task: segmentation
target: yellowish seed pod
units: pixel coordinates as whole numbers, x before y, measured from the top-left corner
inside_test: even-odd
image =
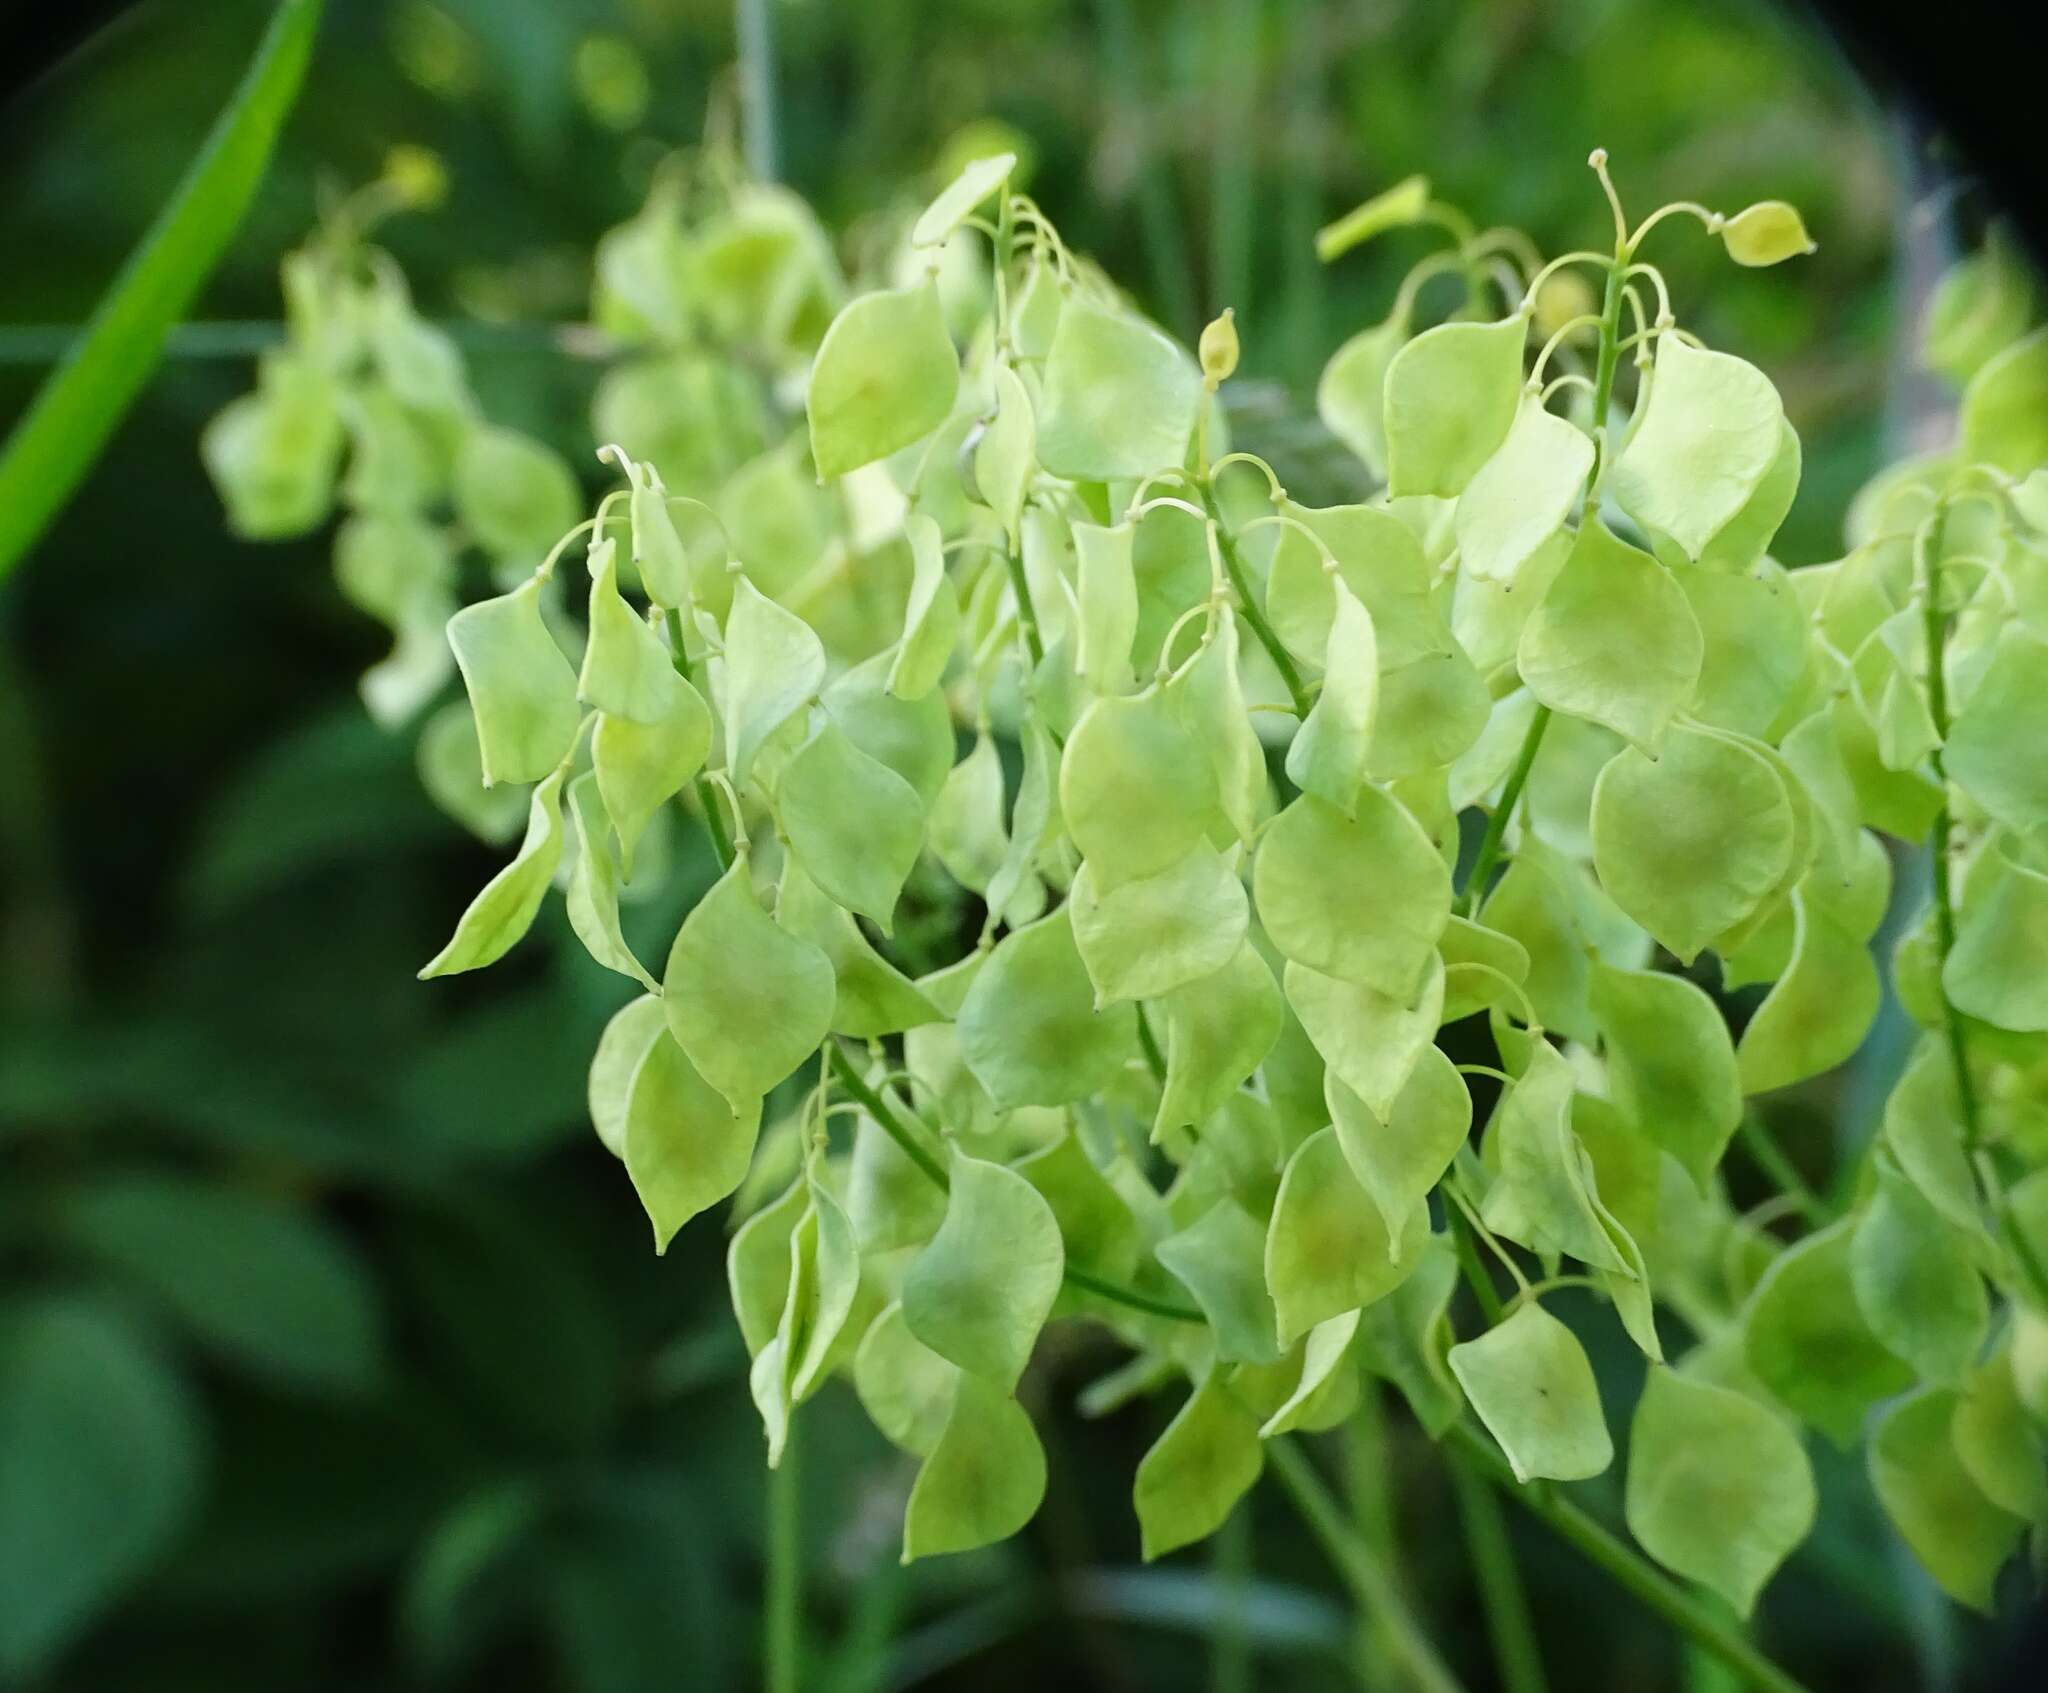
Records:
[[[1211,321],[1203,330],[1198,343],[1199,359],[1206,385],[1212,392],[1233,374],[1239,362],[1240,345],[1234,322],[1234,308],[1226,308],[1221,315]]]

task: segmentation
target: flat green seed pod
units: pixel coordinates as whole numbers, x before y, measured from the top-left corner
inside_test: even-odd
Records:
[[[1750,917],[1784,883],[1792,867],[1796,817],[1785,785],[1770,760],[1725,737],[1681,725],[1672,729],[1655,761],[1633,746],[1620,753],[1603,770],[1594,788],[1591,813],[1593,856],[1603,889],[1627,915],[1688,965],[1711,942]]]
[[[1173,713],[1210,762],[1219,807],[1242,842],[1251,844],[1270,787],[1263,747],[1251,725],[1238,670],[1239,635],[1233,610],[1221,607],[1215,632],[1208,644],[1165,689]]]
[[[540,782],[531,795],[526,833],[514,858],[487,883],[464,912],[446,946],[417,973],[421,980],[483,968],[504,956],[527,932],[551,883],[563,849],[561,807],[563,773],[557,769]]]
[[[627,1087],[623,1163],[653,1227],[656,1252],[663,1254],[678,1228],[737,1190],[752,1159],[760,1123],[760,1104],[754,1100],[737,1110],[704,1080],[665,1028],[649,1044]]]
[[[1166,1074],[1151,1132],[1155,1143],[1174,1129],[1201,1124],[1218,1112],[1265,1060],[1279,1038],[1285,1013],[1280,991],[1262,957],[1247,938],[1220,971],[1188,983],[1165,995],[1158,1009],[1163,1013]]]
[[[1876,969],[1867,947],[1826,908],[1795,890],[1791,897],[1796,930],[1790,966],[1757,1009],[1737,1045],[1737,1060],[1745,1095],[1766,1092],[1821,1073],[1846,1060],[1857,1048],[1876,1014],[1881,993]]]
[[[1867,1453],[1872,1485],[1888,1516],[1927,1573],[1948,1596],[1982,1614],[1992,1613],[1997,1575],[2025,1532],[2025,1522],[1988,1500],[1960,1460],[1951,1431],[1958,1396],[1949,1389],[1927,1389],[1909,1396],[1887,1411],[1873,1435]]]
[[[578,856],[565,897],[565,907],[570,926],[595,962],[634,979],[652,991],[659,988],[655,980],[642,966],[622,935],[619,914],[619,874],[610,850],[610,822],[603,809],[594,773],[586,773],[569,786],[569,799],[578,842]]]
[[[1091,703],[1068,738],[1061,761],[1059,787],[1060,813],[1078,851],[1094,866],[1100,889],[1106,893],[1121,881],[1153,875],[1182,859],[1205,835],[1216,801],[1214,771],[1207,755],[1184,726],[1161,689],[1155,686],[1138,695],[1100,697]]]
[[[1975,1178],[1965,1146],[1963,1118],[1952,1059],[1942,1043],[1924,1038],[1886,1102],[1883,1124],[1884,1144],[1914,1187],[1950,1224],[1972,1233],[1983,1228]]]
[[[1019,732],[1022,766],[1019,789],[1001,862],[987,882],[986,895],[990,910],[1006,913],[1032,880],[1033,868],[1057,834],[1056,791],[1059,752],[1036,714],[1027,717]]]
[[[798,863],[786,862],[774,916],[779,926],[821,950],[833,966],[835,998],[831,1027],[835,1032],[866,1040],[899,1033],[943,1020],[944,1014],[914,983],[872,947],[851,915],[818,888]]]
[[[1181,465],[1202,401],[1201,376],[1189,354],[1161,331],[1131,315],[1073,296],[1063,304],[1046,360],[1038,426],[1038,461],[1053,475],[1078,480],[1104,481],[1138,477]]]
[[[1592,969],[1591,1008],[1601,1028],[1615,1104],[1642,1132],[1679,1162],[1704,1194],[1742,1115],[1742,1098],[1733,1045],[1718,1006],[1700,987],[1680,977],[1662,972],[1625,971],[1597,962]]]
[[[1137,588],[1133,571],[1134,525],[1128,521],[1109,528],[1081,522],[1071,527],[1077,562],[1078,642],[1075,655],[1076,669],[1087,686],[1099,693],[1124,693],[1132,687],[1131,657],[1138,616]]]
[[[1710,542],[1742,513],[1779,456],[1784,422],[1783,403],[1763,372],[1735,356],[1694,347],[1669,330],[1659,336],[1654,373],[1643,410],[1612,468],[1612,491],[1619,506],[1648,530],[1671,539],[1690,559],[1700,559]]]
[[[1323,681],[1315,702],[1291,743],[1286,758],[1287,775],[1304,791],[1316,795],[1352,817],[1371,754],[1380,695],[1379,655],[1373,620],[1366,608],[1341,580],[1333,582],[1335,606],[1325,653]]]
[[[1484,680],[1465,653],[1452,643],[1447,650],[1426,654],[1398,667],[1381,670],[1379,706],[1367,770],[1368,777],[1381,783],[1432,775],[1445,769],[1474,745],[1487,724],[1491,703]]]
[[[951,713],[942,694],[935,690],[915,700],[902,700],[887,691],[886,682],[894,657],[885,651],[838,675],[823,691],[825,709],[861,750],[897,772],[917,791],[923,804],[930,810],[953,765],[955,742]]]
[[[1912,1371],[1886,1350],[1869,1329],[1854,1294],[1850,1264],[1853,1222],[1845,1219],[1803,1239],[1781,1253],[1758,1282],[1743,1316],[1744,1358],[1753,1375],[1782,1405],[1844,1449],[1854,1445],[1870,1407],[1912,1385]]]
[[[1376,1118],[1387,1116],[1442,1024],[1447,977],[1440,961],[1427,967],[1419,991],[1408,1003],[1289,961],[1282,977],[1287,1001],[1329,1073]]]
[[[952,1410],[959,1369],[923,1345],[910,1332],[899,1300],[881,1310],[870,1324],[854,1357],[853,1378],[856,1393],[874,1425],[891,1443],[916,1456],[927,1457],[938,1445]]]
[[[1483,1215],[1489,1227],[1534,1249],[1565,1253],[1596,1269],[1627,1274],[1633,1267],[1615,1238],[1618,1228],[1599,1203],[1592,1166],[1572,1127],[1575,1076],[1568,1061],[1548,1041],[1531,1041],[1526,1068],[1500,1101],[1488,1133],[1487,1158],[1498,1163],[1500,1173],[1484,1204]]]
[[[320,525],[331,511],[344,434],[330,379],[299,361],[291,361],[286,374],[272,376],[273,366],[266,363],[262,390],[235,398],[206,424],[200,439],[201,458],[226,509],[229,525],[236,535],[249,540],[280,540],[306,534]]]
[[[1547,411],[1538,395],[1524,391],[1508,434],[1458,497],[1454,524],[1463,572],[1479,580],[1510,583],[1564,525],[1583,494],[1595,457],[1591,438],[1572,423]]]
[[[1283,1174],[1267,1236],[1265,1273],[1278,1318],[1280,1343],[1287,1348],[1316,1324],[1347,1311],[1369,1306],[1393,1291],[1413,1271],[1426,1251],[1429,1233],[1426,1207],[1418,1206],[1391,1240],[1379,1211],[1351,1171],[1333,1128],[1324,1128],[1296,1147]]]
[[[958,639],[960,612],[957,589],[945,567],[942,536],[935,521],[919,511],[906,515],[903,526],[913,555],[913,577],[902,634],[893,658],[888,680],[888,691],[899,698],[916,699],[932,691],[939,684]]]
[[[1005,184],[1018,158],[1014,152],[1008,151],[970,160],[922,212],[911,230],[912,247],[942,246],[982,203]]]
[[[649,993],[629,1001],[607,1023],[591,1061],[586,1094],[591,1121],[601,1143],[616,1158],[623,1159],[627,1097],[632,1078],[657,1034],[666,1037],[665,1019],[658,995]]]
[[[1516,416],[1523,390],[1523,359],[1529,320],[1518,315],[1493,323],[1454,322],[1437,325],[1408,342],[1388,363],[1384,383],[1389,495],[1398,498],[1413,495],[1458,496],[1506,438]]]
[[[1141,1531],[1142,1555],[1147,1562],[1213,1534],[1258,1479],[1264,1466],[1258,1421],[1213,1366],[1140,1462],[1134,1478],[1133,1500]]]
[[[1754,574],[1729,573],[1680,563],[1671,568],[1701,628],[1704,660],[1689,711],[1702,722],[1755,738],[1765,737],[1805,677],[1810,634],[1796,596],[1782,572],[1766,566]]]
[[[545,583],[536,576],[506,594],[462,608],[448,622],[447,637],[461,671],[475,717],[485,784],[538,782],[567,757],[582,718],[576,699],[576,676],[543,619],[539,600]]]
[[[1944,752],[1945,771],[1995,820],[2023,835],[2048,829],[2048,690],[2041,679],[2048,674],[2048,641],[2014,620],[2000,632],[1990,658],[1952,724]]]
[[[608,537],[592,548],[592,581],[589,603],[589,638],[578,683],[578,696],[586,703],[613,716],[644,724],[660,723],[674,710],[678,689],[682,686],[669,645],[626,603],[617,586],[616,543]]]
[[[1712,1589],[1746,1618],[1765,1584],[1813,1528],[1818,1498],[1810,1463],[1797,1436],[1780,1418],[1743,1394],[1656,1366],[1651,1369],[1630,1428],[1625,1510],[1630,1531],[1642,1546],[1674,1573]]]
[[[959,368],[936,283],[931,279],[912,287],[868,293],[849,302],[834,319],[818,349],[806,395],[811,447],[819,478],[829,481],[920,441],[946,420],[958,390]]]
[[[1300,797],[1271,823],[1254,860],[1254,893],[1261,922],[1276,946],[1290,959],[1410,1003],[1421,984],[1449,914],[1451,878],[1433,843],[1402,805],[1370,783],[1360,793],[1356,817],[1350,818],[1311,794]]]
[[[777,818],[791,851],[812,880],[834,901],[890,930],[898,897],[922,847],[925,811],[915,790],[897,773],[861,751],[828,715],[789,759],[776,779],[774,799]]]
[[[1439,1439],[1464,1411],[1463,1395],[1445,1360],[1451,1332],[1446,1318],[1450,1299],[1460,1279],[1456,1256],[1446,1236],[1432,1236],[1412,1274],[1392,1293],[1360,1312],[1356,1348],[1359,1363],[1375,1376],[1394,1383],[1431,1439]]]
[[[1046,1476],[1045,1454],[1028,1416],[1010,1395],[965,1373],[959,1374],[945,1428],[917,1474],[906,1509],[902,1561],[971,1550],[1014,1535],[1030,1521],[1044,1495]]]
[[[1037,467],[1036,449],[1037,431],[1029,393],[1015,371],[1007,364],[996,368],[994,379],[996,412],[974,447],[974,480],[982,499],[997,516],[1013,549],[1018,543],[1024,502]]]
[[[1538,701],[1559,712],[1605,725],[1654,755],[1672,718],[1692,700],[1702,668],[1704,645],[1699,625],[1681,587],[1656,559],[1616,538],[1595,518],[1582,527],[1566,561],[1522,631],[1516,654],[1517,669]]]
[[[1155,1244],[1154,1255],[1189,1291],[1213,1328],[1218,1359],[1257,1365],[1277,1362],[1281,1356],[1273,1302],[1264,1283],[1265,1229],[1233,1199],[1225,1195],[1196,1222]]]
[[[1343,343],[1327,363],[1318,382],[1316,400],[1318,416],[1334,436],[1363,462],[1378,480],[1386,478],[1388,459],[1385,418],[1385,390],[1387,369],[1408,340],[1409,324],[1405,317],[1390,319],[1356,334]]]
[[[693,575],[690,554],[671,511],[664,491],[648,467],[634,466],[629,506],[632,557],[642,585],[653,603],[666,609],[680,609],[690,604]],[[721,552],[725,551],[723,532],[707,509],[689,501],[717,531]],[[729,557],[717,557],[713,567],[722,573]]]
[[[451,700],[427,719],[421,731],[415,761],[422,786],[436,805],[479,839],[496,846],[508,843],[522,829],[527,809],[527,795],[510,785],[489,790],[482,783],[480,750],[473,714],[465,703]]]
[[[1042,1195],[1058,1223],[1068,1267],[1121,1283],[1132,1277],[1145,1247],[1138,1219],[1126,1197],[1092,1161],[1079,1133],[1071,1127],[1050,1144],[1020,1160],[1013,1168]],[[1061,1298],[1070,1298],[1074,1289],[1068,1288]]]
[[[1210,843],[1201,840],[1180,860],[1154,875],[1121,882],[1104,894],[1097,889],[1091,863],[1084,862],[1071,887],[1068,903],[1074,939],[1101,1007],[1127,1000],[1155,999],[1225,968],[1242,945],[1249,923],[1249,906],[1239,874]]]
[[[956,1025],[962,1056],[999,1111],[1025,1105],[1062,1106],[1091,1096],[1109,1085],[1136,1050],[1135,1009],[1121,1005],[1098,1012],[1092,983],[1074,940],[1070,913],[1064,905],[1046,917],[1006,936],[979,969],[961,1004]]]
[[[621,868],[630,878],[633,851],[655,813],[681,790],[702,767],[710,745],[712,727],[710,711],[697,691],[679,676],[669,712],[659,722],[644,724],[600,714],[592,740],[593,765],[599,793],[618,839]]]
[[[466,430],[454,466],[453,494],[457,519],[486,549],[506,559],[538,559],[576,522],[581,496],[574,476],[559,454],[537,440],[506,428],[483,426]]]
[[[1989,1298],[1973,1258],[1969,1238],[1946,1221],[1903,1175],[1879,1163],[1877,1191],[1855,1226],[1850,1253],[1852,1284],[1866,1323],[1886,1349],[1906,1362],[1923,1381],[1954,1385],[1977,1359],[1990,1323]]]
[[[1520,987],[1528,981],[1532,963],[1528,951],[1517,939],[1454,913],[1440,938],[1438,950],[1445,967],[1445,984],[1442,1002],[1435,1012],[1438,1026],[1459,1020],[1491,1005],[1516,1003],[1507,982]],[[1369,1098],[1354,1082],[1354,1090]]]
[[[1960,411],[1960,461],[1989,464],[2015,477],[2027,475],[2048,461],[2048,328],[2039,328],[1988,359],[1970,380],[1963,394]]]
[[[1324,665],[1336,614],[1338,585],[1348,588],[1372,616],[1379,666],[1392,670],[1448,649],[1448,635],[1430,599],[1432,572],[1413,529],[1383,508],[1361,505],[1309,508],[1288,501],[1282,509],[1321,541],[1291,527],[1281,530],[1268,568],[1266,606],[1275,634],[1305,662]]]
[[[923,1245],[943,1222],[947,1196],[873,1116],[863,1109],[854,1117],[853,1144],[846,1165],[845,1205],[864,1259]],[[896,1091],[885,1085],[877,1087],[901,1122],[916,1120]]]
[[[2002,1509],[2031,1522],[2048,1510],[2048,1468],[2039,1438],[2018,1395],[2010,1348],[2001,1349],[1968,1374],[1960,1389],[1950,1430],[1959,1462],[1986,1497]]]
[[[1299,1429],[1312,1431],[1341,1425],[1356,1407],[1359,1378],[1349,1356],[1363,1313],[1353,1310],[1329,1319],[1311,1329],[1303,1344],[1300,1374],[1291,1393],[1260,1427],[1260,1439],[1269,1439]],[[1331,1415],[1340,1406],[1343,1415]]]
[[[1332,1070],[1326,1077],[1327,1101],[1337,1138],[1352,1171],[1378,1208],[1392,1242],[1405,1221],[1437,1185],[1470,1132],[1472,1109],[1470,1095],[1452,1060],[1432,1044],[1426,1047],[1391,1106],[1383,1112],[1372,1111]]]
[[[1060,1288],[1065,1260],[1059,1225],[1045,1199],[1026,1178],[1001,1165],[967,1156],[955,1150],[950,1169],[951,1183],[944,1223],[904,1273],[902,1299],[906,1323],[919,1341],[962,1369],[1007,1393],[1014,1390]]]
[[[1589,1042],[1598,1032],[1589,1010],[1591,938],[1586,934],[1576,882],[1583,876],[1580,867],[1538,838],[1525,838],[1500,880],[1488,894],[1480,911],[1485,926],[1521,947],[1529,962],[1523,986],[1541,1025]]]
[[[727,1282],[733,1310],[750,1358],[757,1358],[773,1339],[787,1301],[792,1268],[794,1234],[809,1209],[808,1184],[800,1174],[780,1196],[754,1213],[735,1233],[727,1253]]]
[[[337,532],[334,545],[335,580],[345,596],[361,610],[395,628],[406,622],[413,608],[422,604],[444,605],[455,580],[455,553],[445,533],[412,515],[368,512],[352,516]]]
[[[1813,253],[1816,248],[1796,208],[1780,199],[1755,203],[1722,223],[1719,232],[1730,257],[1738,264],[1751,267],[1772,266],[1790,257]]]
[[[1428,178],[1416,173],[1381,191],[1317,232],[1316,251],[1319,261],[1326,264],[1390,229],[1413,225],[1428,216],[1432,192]]]
[[[927,835],[930,849],[951,876],[973,892],[986,892],[1006,861],[1009,846],[1003,820],[1004,784],[1001,757],[986,730],[978,732],[971,752],[948,771],[930,806]]]
[[[1803,466],[1803,451],[1797,434],[1789,422],[1781,422],[1778,450],[1770,466],[1742,508],[1709,540],[1698,561],[1705,566],[1737,573],[1748,569],[1764,556],[1794,502]]]
[[[1499,1443],[1520,1482],[1533,1479],[1580,1480],[1603,1473],[1612,1461],[1613,1449],[1590,1364],[1574,1332],[1531,1299],[1485,1335],[1450,1348],[1447,1361],[1478,1416]]]
[[[671,950],[664,975],[664,1004],[672,1033],[701,1074],[738,1109],[763,1097],[820,1046],[829,1031],[836,998],[831,964],[821,949],[780,929],[759,904],[744,855],[735,862],[685,919]]]
[[[819,638],[804,621],[760,593],[743,575],[734,580],[732,607],[726,624],[723,672],[727,772],[736,786],[745,785],[754,756],[764,742],[821,692],[826,674],[826,656]]]

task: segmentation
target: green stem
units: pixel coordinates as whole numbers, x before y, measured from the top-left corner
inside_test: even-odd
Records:
[[[1806,1688],[1765,1656],[1730,1620],[1666,1577],[1594,1519],[1555,1490],[1519,1486],[1502,1455],[1467,1423],[1453,1424],[1445,1438],[1457,1458],[1469,1464],[1490,1483],[1508,1493],[1631,1594],[1762,1693],[1809,1693]]]
[[[1465,1280],[1476,1298],[1490,1327],[1500,1321],[1504,1308],[1497,1289],[1481,1257],[1471,1224],[1458,1204],[1454,1201],[1444,1207],[1459,1264]]]
[[[1166,1062],[1142,1006],[1137,1006],[1137,1029],[1139,1044],[1147,1065],[1155,1081],[1164,1083],[1167,1071]]]
[[[693,779],[692,787],[721,871],[730,868],[734,858],[734,847],[714,794],[702,774]],[[672,608],[665,615],[672,643],[674,667],[686,682],[694,683],[684,640],[684,625],[680,611]]]
[[[767,1518],[765,1531],[764,1660],[763,1683],[767,1693],[801,1693],[803,1557],[798,1423],[791,1418],[778,1465],[767,1473]]]
[[[1212,1570],[1217,1592],[1211,1631],[1210,1685],[1213,1693],[1253,1693],[1252,1657],[1247,1618],[1254,1560],[1253,1553],[1250,1499],[1241,1500],[1217,1531],[1212,1548]]]
[[[1759,1167],[1817,1228],[1824,1226],[1833,1219],[1833,1209],[1818,1196],[1772,1137],[1760,1114],[1752,1107],[1744,1111],[1738,1130],[1744,1144]]]
[[[837,1083],[869,1114],[925,1176],[942,1191],[950,1191],[950,1180],[944,1167],[910,1130],[879,1092],[870,1086],[849,1058],[843,1046],[835,1041],[827,1045],[827,1059]],[[1074,1287],[1135,1310],[1177,1321],[1200,1324],[1208,1320],[1195,1308],[1137,1292],[1069,1265],[1065,1268],[1064,1279]]]
[[[1019,551],[1011,550],[1004,555],[1019,609],[1019,617],[1034,667],[1042,663],[1045,655],[1041,632],[1025,568]]]
[[[1607,465],[1607,420],[1618,367],[1620,321],[1623,309],[1626,271],[1634,249],[1619,243],[1607,277],[1601,316],[1592,409],[1596,457],[1588,475],[1587,492],[1589,505]]]
[[[1507,826],[1526,784],[1552,714],[1549,707],[1538,704],[1516,761],[1503,789],[1501,799],[1492,812],[1459,903],[1459,914],[1470,917],[1476,910],[1500,855]]]
[[[1462,1693],[1461,1686],[1439,1655],[1403,1599],[1389,1571],[1356,1532],[1302,1450],[1289,1437],[1281,1436],[1266,1442],[1266,1460],[1361,1607],[1381,1619],[1391,1647],[1397,1652],[1417,1693]]]
[[[1454,1454],[1449,1465],[1475,1577],[1504,1693],[1546,1693],[1547,1684],[1524,1585],[1513,1552],[1501,1506],[1488,1485],[1461,1455]]]
[[[1205,482],[1200,485],[1201,501],[1214,527],[1220,560],[1238,600],[1241,614],[1268,655],[1288,691],[1297,720],[1305,721],[1311,705],[1298,669],[1265,616],[1253,594],[1234,540],[1223,521],[1211,487]]]

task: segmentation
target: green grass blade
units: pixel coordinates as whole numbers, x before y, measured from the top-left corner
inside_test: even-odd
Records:
[[[278,132],[297,95],[316,31],[323,0],[281,0],[247,71],[177,190],[98,306],[84,335],[39,391],[0,453],[0,581],[12,571],[75,490],[157,362],[167,335],[218,262],[265,173]]]

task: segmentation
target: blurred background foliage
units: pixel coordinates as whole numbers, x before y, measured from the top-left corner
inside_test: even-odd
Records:
[[[323,538],[261,548],[232,542],[196,458],[200,425],[250,380],[246,357],[170,359],[67,514],[0,599],[0,1686],[64,1689],[742,1688],[754,1682],[763,1472],[715,1230],[688,1232],[664,1261],[583,1112],[586,1055],[624,991],[550,917],[509,968],[429,994],[412,976],[490,864],[421,794],[408,741],[374,729],[352,690],[381,637],[336,594]],[[1416,169],[1484,221],[1523,225],[1550,252],[1603,241],[1607,218],[1582,159],[1604,144],[1630,201],[1794,199],[1822,243],[1811,262],[1732,273],[1713,244],[1673,227],[1654,254],[1705,336],[1769,368],[1807,445],[1807,484],[1779,545],[1791,564],[1829,557],[1848,495],[1879,461],[1897,365],[1899,172],[1890,120],[1803,18],[1757,0],[943,0],[776,0],[779,166],[837,231],[930,193],[983,123],[1021,135],[1035,193],[1066,233],[1183,335],[1229,303],[1245,338],[1242,437],[1308,476],[1341,476],[1311,420],[1314,377],[1340,338],[1380,317],[1414,250],[1395,237],[1323,271],[1309,247],[1317,224]],[[738,123],[731,11],[719,0],[356,0],[334,6],[275,168],[199,312],[216,321],[275,318],[277,260],[314,221],[319,184],[364,181],[399,141],[438,153],[453,185],[446,208],[384,229],[427,314],[461,324],[486,412],[547,437],[592,472],[587,403],[600,370],[541,331],[585,313],[592,242],[637,207],[666,151]],[[1203,1553],[1139,1570],[1127,1479],[1164,1413],[1146,1404],[1090,1424],[1067,1408],[1092,1365],[1085,1339],[1055,1334],[1034,1372],[1054,1489],[1028,1536],[988,1553],[900,1572],[893,1537],[909,1471],[831,1391],[807,1417],[804,1480],[818,1689],[1199,1685],[1212,1578]],[[261,5],[137,6],[0,114],[0,418],[11,418],[173,184],[248,56]],[[1996,1656],[1895,1560],[1857,1472],[1823,1454],[1823,1530],[1767,1601],[1763,1631],[1817,1687],[1966,1685]],[[1396,1526],[1407,1580],[1475,1690],[1491,1672],[1444,1480],[1407,1427],[1349,1474],[1356,1505]],[[1599,1690],[1718,1685],[1571,1555],[1531,1538],[1525,1559],[1556,1680]],[[1272,1685],[1347,1687],[1365,1661],[1311,1547],[1255,1499],[1252,1628]]]

